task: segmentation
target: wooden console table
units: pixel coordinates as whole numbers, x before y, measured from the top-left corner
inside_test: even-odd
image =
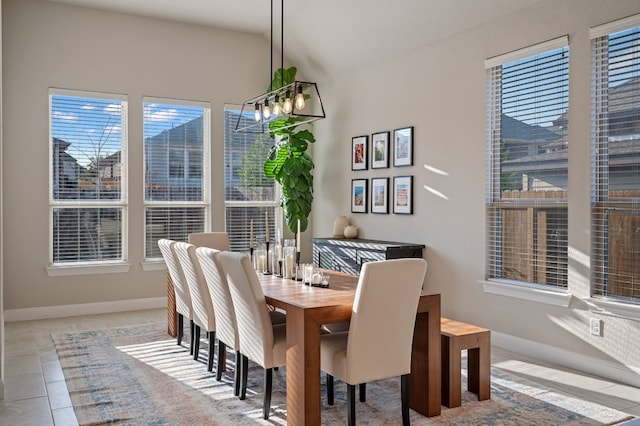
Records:
[[[425,245],[408,243],[361,239],[312,238],[314,266],[355,275],[359,275],[362,264],[371,261],[402,258],[422,258]]]

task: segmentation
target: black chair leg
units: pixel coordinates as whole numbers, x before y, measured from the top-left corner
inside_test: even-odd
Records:
[[[216,374],[216,380],[221,381],[223,371],[226,370],[226,344],[218,339],[218,360]]]
[[[359,385],[359,398],[360,402],[366,402],[366,383],[363,383]]]
[[[177,345],[181,345],[184,332],[183,327],[184,320],[184,316],[182,314],[178,314],[177,333]]]
[[[333,406],[334,404],[334,377],[331,375],[327,373],[326,376],[327,397],[327,401],[328,405]]]
[[[409,375],[401,375],[401,396],[402,412],[403,426],[410,426],[409,403]]]
[[[193,321],[194,320],[190,320],[190,355],[193,355],[194,351],[194,333],[195,325]]]
[[[271,399],[272,389],[272,382],[273,368],[265,368],[264,371],[264,391],[263,414],[263,418],[266,420],[269,416]]]
[[[248,376],[248,358],[242,354],[241,359],[242,359],[241,374],[242,378],[241,382],[240,395],[239,399],[243,401],[246,397],[247,384]]]
[[[235,359],[234,386],[234,396],[240,396],[240,387],[242,376],[242,367],[241,369],[242,362],[242,356],[239,351],[235,351]]]
[[[212,372],[213,368],[215,349],[215,332],[208,332],[209,342],[208,360],[207,369],[210,372]]]
[[[355,385],[347,384],[347,394],[348,426],[355,426],[356,422],[355,399]]]
[[[200,340],[200,326],[196,325],[195,324],[194,341],[193,359],[197,361],[199,356]]]

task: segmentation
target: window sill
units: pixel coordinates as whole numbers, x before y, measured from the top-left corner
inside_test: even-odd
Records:
[[[130,263],[122,262],[113,262],[109,263],[105,262],[99,263],[76,263],[61,265],[54,265],[46,268],[49,277],[65,276],[86,275],[113,273],[125,273],[129,272],[131,265]]]
[[[483,286],[484,292],[503,296],[516,298],[555,306],[568,307],[571,301],[572,295],[563,292],[548,290],[521,284],[511,284],[493,281],[481,280],[480,282]]]
[[[146,260],[142,262],[141,263],[141,264],[143,271],[154,271],[165,270],[167,269],[164,261],[159,259],[157,260]]]
[[[598,298],[589,298],[584,300],[588,305],[591,312],[634,320],[640,320],[640,306],[629,303]]]

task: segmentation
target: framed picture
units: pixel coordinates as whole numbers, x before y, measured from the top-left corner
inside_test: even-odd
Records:
[[[367,213],[367,179],[352,179],[351,200],[351,211],[354,213]]]
[[[388,214],[388,185],[389,179],[385,177],[386,178],[372,178],[371,191],[371,212],[373,213]]]
[[[393,165],[397,167],[404,166],[409,166],[413,165],[413,127],[405,127],[405,128],[394,129],[394,148]]]
[[[368,136],[366,135],[364,136],[358,136],[352,138],[352,170],[367,170],[367,154]]]
[[[394,196],[393,207],[393,213],[398,214],[413,214],[412,204],[413,205],[412,199],[413,185],[413,176],[399,176],[393,178],[393,192]]]
[[[371,169],[385,168],[389,168],[389,132],[385,131],[372,134],[371,153]]]

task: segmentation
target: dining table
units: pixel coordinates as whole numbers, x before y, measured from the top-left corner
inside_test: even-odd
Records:
[[[304,426],[321,425],[321,391],[320,340],[322,325],[349,321],[359,277],[334,271],[323,270],[330,278],[328,288],[307,285],[293,279],[286,279],[274,275],[258,274],[266,301],[270,305],[286,312],[287,341],[286,370],[287,424]],[[430,417],[441,414],[441,348],[440,325],[441,312],[440,295],[422,290],[418,306],[413,341],[409,391],[410,407],[423,415]],[[384,336],[380,335],[380,345],[384,345]]]

